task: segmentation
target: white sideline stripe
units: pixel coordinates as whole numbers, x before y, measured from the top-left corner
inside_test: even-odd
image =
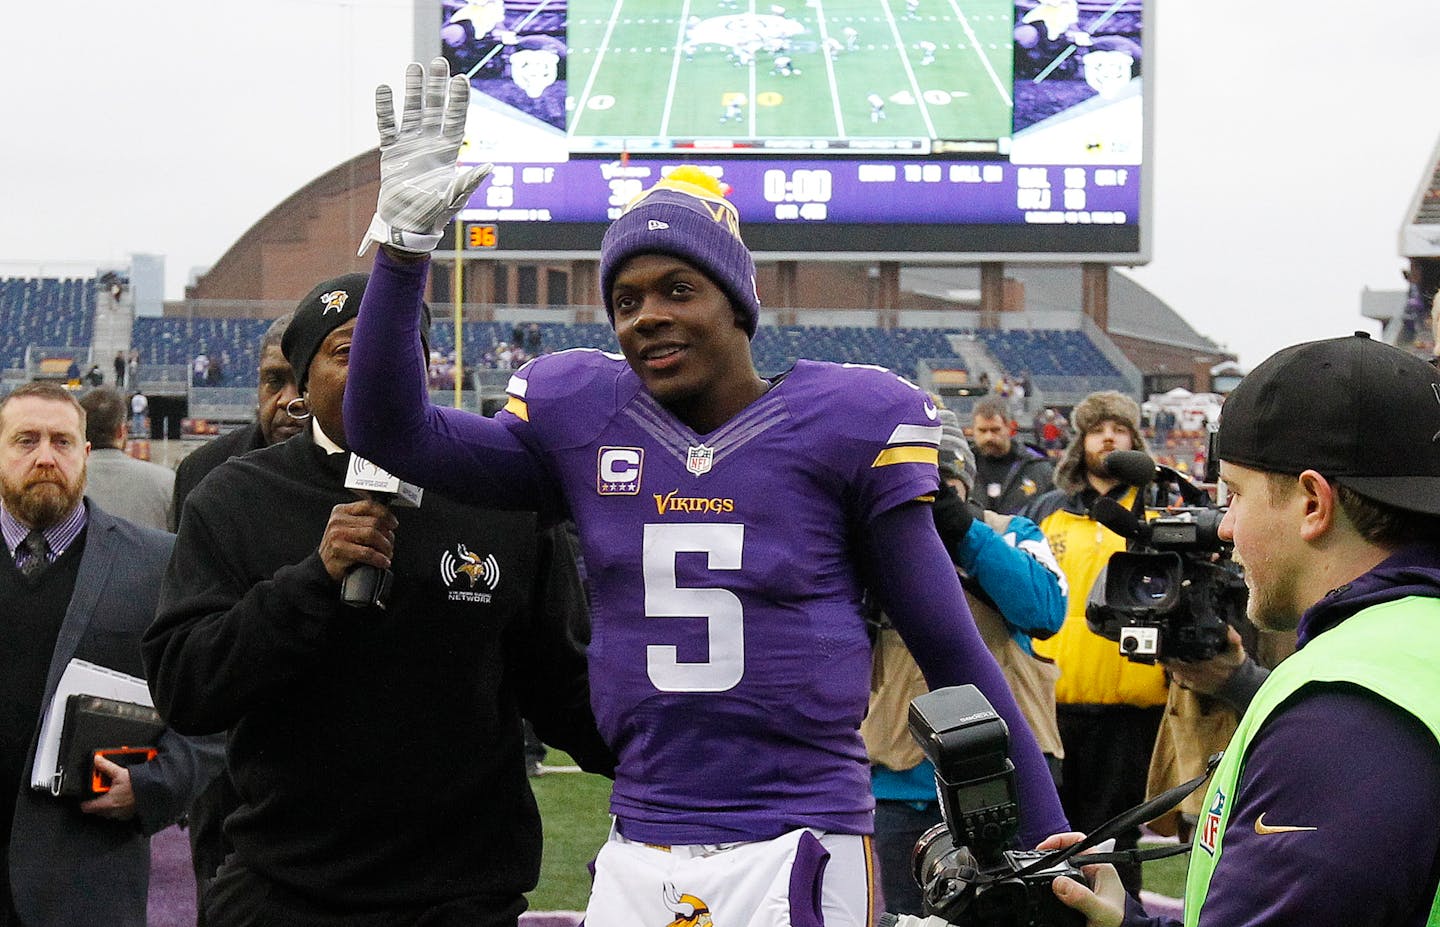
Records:
[[[840,99],[840,93],[835,73],[834,64],[828,48],[824,47],[829,38],[827,22],[822,0],[813,0],[818,22],[818,29],[821,40],[821,45],[820,49],[825,63],[831,94],[832,106],[836,123],[836,138],[845,138],[844,119]]]
[[[568,131],[568,136],[573,138],[577,131],[601,69],[605,53],[609,46],[624,0],[616,0],[615,7],[607,24],[605,34],[582,92],[577,105],[575,118]]]
[[[971,44],[1006,106],[1014,107],[1008,88],[1004,86],[984,50],[980,46],[980,42],[963,11],[955,0],[951,0],[950,6],[960,21]]]
[[[690,0],[684,0],[679,18],[679,32],[676,39],[669,82],[664,103],[660,128],[658,133],[661,138],[669,137],[669,124],[678,78],[684,44],[687,38],[687,23],[690,13]]]
[[[916,102],[917,110],[925,125],[929,138],[933,139],[938,136],[917,78],[907,53],[907,46],[900,32],[898,24],[888,3],[884,3],[883,6],[900,60],[908,79],[912,95]]]

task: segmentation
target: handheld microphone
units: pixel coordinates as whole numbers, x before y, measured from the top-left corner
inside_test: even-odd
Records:
[[[416,508],[420,507],[423,488],[402,481],[364,458],[352,453],[346,473],[344,485],[362,497],[374,498],[386,505]],[[386,607],[393,577],[392,571],[365,564],[353,564],[346,572],[341,584],[341,597],[344,604],[354,607]]]

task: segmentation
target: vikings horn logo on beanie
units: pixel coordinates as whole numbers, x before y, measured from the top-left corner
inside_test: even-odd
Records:
[[[755,281],[756,271],[752,255],[741,239],[738,209],[724,197],[721,183],[700,168],[686,165],[678,167],[632,200],[607,230],[601,244],[601,289],[606,312],[614,325],[612,289],[620,267],[630,258],[640,254],[664,253],[690,263],[716,283],[726,293],[734,309],[742,316],[744,330],[753,338],[758,324],[760,305]]]
[[[281,349],[292,368],[298,389],[303,393],[307,384],[309,366],[325,339],[330,333],[358,315],[369,274],[358,272],[337,276],[317,284],[298,304],[282,337]],[[423,349],[428,358],[431,315],[428,305],[421,301],[420,335]]]

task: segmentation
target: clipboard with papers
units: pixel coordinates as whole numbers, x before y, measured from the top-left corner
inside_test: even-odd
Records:
[[[105,790],[103,784],[93,781],[90,770],[95,752],[101,752],[124,764],[152,757],[164,725],[155,709],[145,680],[80,659],[72,659],[65,669],[42,720],[30,782],[31,788],[57,795],[89,796]]]

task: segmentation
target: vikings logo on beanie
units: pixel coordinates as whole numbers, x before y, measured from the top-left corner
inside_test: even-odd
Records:
[[[297,387],[303,392],[307,380],[310,363],[321,344],[330,332],[358,315],[361,300],[369,275],[364,273],[352,273],[329,279],[318,284],[301,300],[282,339],[282,350],[293,370]]]
[[[333,331],[357,316],[369,273],[350,273],[329,279],[318,284],[300,301],[282,338],[281,349],[293,371],[297,387],[303,395],[311,362],[327,336]],[[429,307],[422,302],[420,329],[422,344],[427,356],[431,318]]]
[[[666,254],[690,263],[715,282],[727,295],[734,309],[741,314],[747,334],[753,338],[758,324],[760,306],[755,280],[756,272],[753,258],[740,236],[738,209],[724,197],[720,182],[696,166],[680,166],[632,200],[607,230],[601,244],[601,289],[606,312],[614,324],[614,310],[611,293],[619,268],[630,258],[640,254]]]

